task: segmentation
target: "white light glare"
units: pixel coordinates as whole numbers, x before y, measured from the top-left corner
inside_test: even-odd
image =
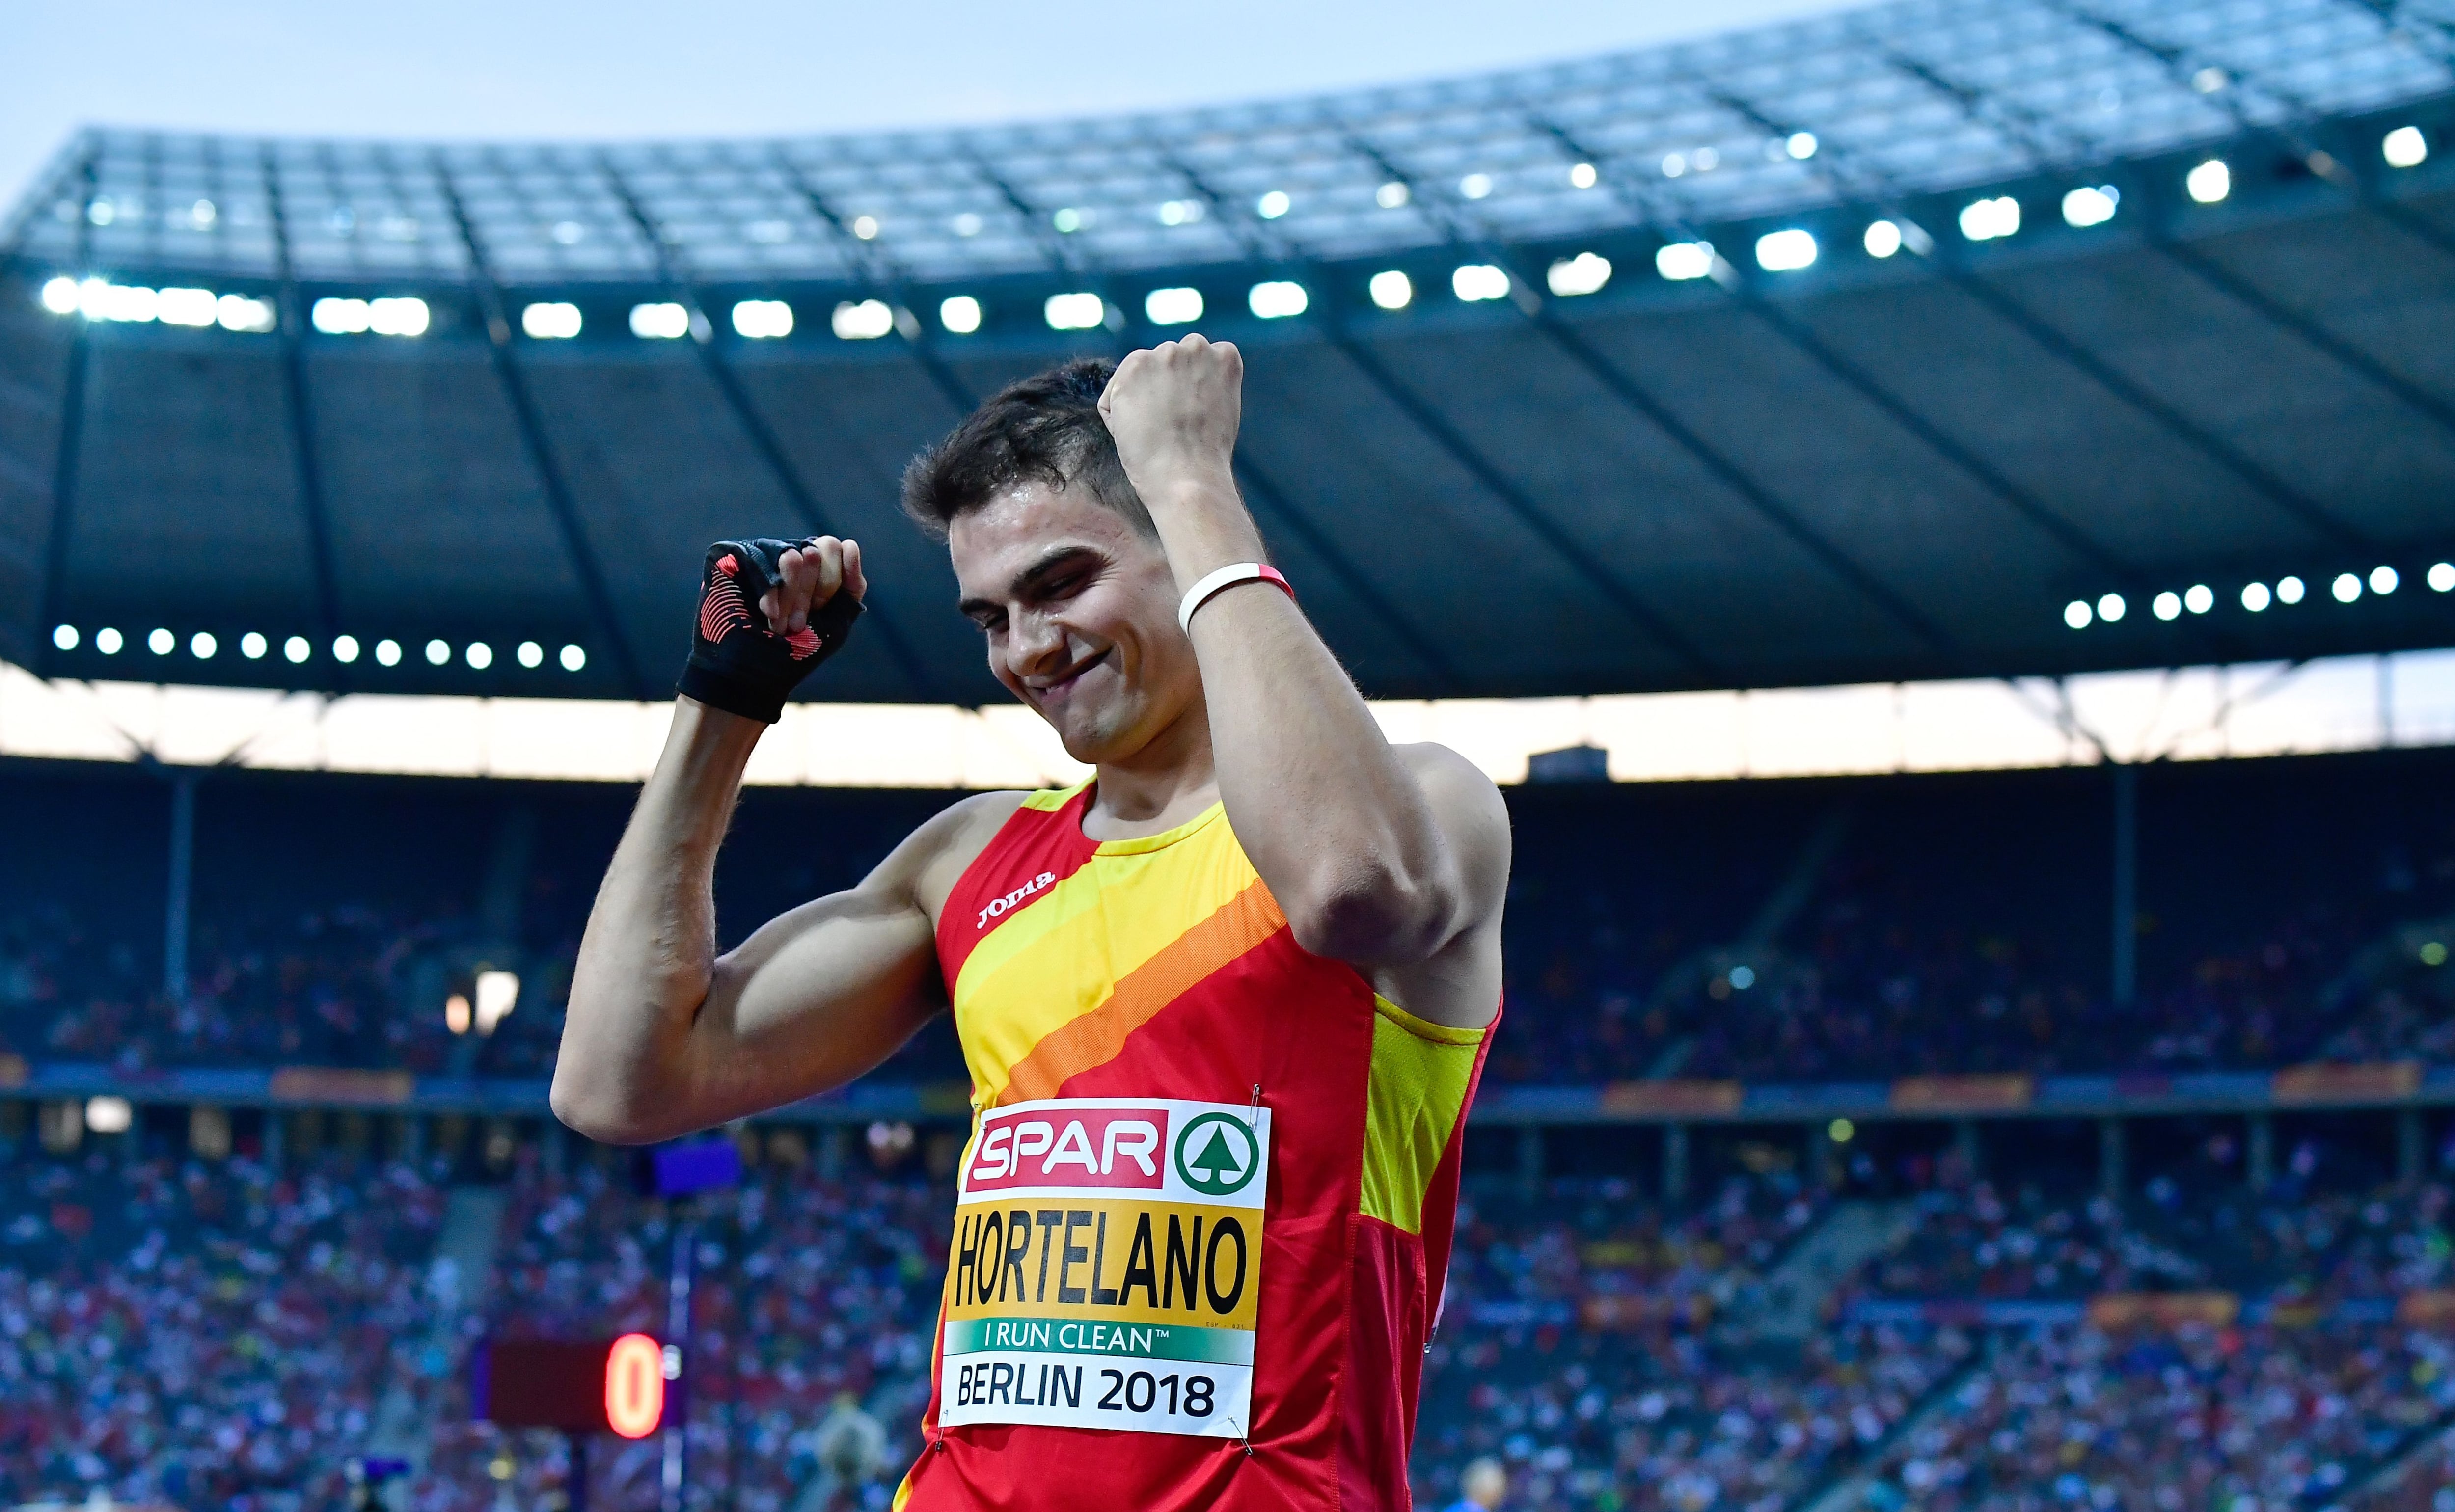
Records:
[[[2201,204],[2214,204],[2226,199],[2230,192],[2230,171],[2224,160],[2212,158],[2192,169],[2186,176],[2185,187],[2191,198]]]
[[[738,334],[747,339],[773,339],[789,335],[795,325],[790,304],[778,300],[744,300],[734,305],[731,313],[732,324]]]
[[[2332,595],[2339,602],[2351,603],[2359,598],[2364,585],[2359,575],[2350,572],[2338,575],[2331,584]]]
[[[245,333],[261,333],[273,331],[276,324],[274,306],[271,300],[226,292],[216,301],[216,320],[224,330]]]
[[[2170,621],[2179,617],[2182,606],[2181,597],[2170,590],[2157,594],[2152,601],[2152,613],[2160,621]]]
[[[2392,566],[2382,565],[2373,569],[2368,577],[2368,585],[2372,593],[2383,595],[2392,594],[2400,584],[2400,575]]]
[[[2434,592],[2445,593],[2455,591],[2455,563],[2442,561],[2433,565],[2428,571],[2426,578],[2427,584]]]
[[[1052,330],[1068,331],[1095,329],[1105,323],[1106,304],[1097,292],[1079,292],[1052,295],[1045,302],[1044,309],[1045,322]]]
[[[285,639],[283,649],[285,659],[294,664],[300,664],[307,660],[311,653],[311,645],[304,636],[293,635]]]
[[[684,305],[671,301],[637,304],[630,312],[629,327],[635,336],[644,339],[678,339],[688,333],[689,316]]]
[[[1553,262],[1547,271],[1547,284],[1555,296],[1572,297],[1587,295],[1597,292],[1609,282],[1613,269],[1609,260],[1592,252],[1580,252],[1576,257]]]
[[[376,335],[411,337],[421,335],[429,329],[431,315],[427,302],[416,297],[387,297],[368,301],[368,327]]]
[[[2096,605],[2097,615],[2103,621],[2111,623],[2120,620],[2126,612],[2126,601],[2118,594],[2109,593],[2100,596]]]
[[[311,323],[317,332],[329,334],[364,334],[370,328],[370,311],[368,302],[362,299],[327,297],[317,299],[311,308]]]
[[[582,648],[575,644],[567,644],[561,648],[558,658],[560,666],[567,672],[576,673],[583,669],[586,663],[586,655]]]
[[[424,649],[426,658],[430,665],[440,667],[447,664],[451,656],[451,648],[449,644],[438,638],[428,641]]]
[[[190,652],[198,659],[211,659],[218,651],[217,638],[209,632],[197,632],[190,638]]]
[[[1411,193],[1409,186],[1404,181],[1392,180],[1382,183],[1375,191],[1375,202],[1383,210],[1393,210],[1403,208],[1410,202]]]
[[[879,233],[880,224],[874,216],[863,214],[855,217],[851,224],[851,230],[856,238],[865,241],[875,239]]]
[[[517,649],[517,658],[520,666],[527,669],[535,669],[542,664],[543,655],[541,647],[536,641],[522,641]]]
[[[1171,227],[1194,223],[1203,219],[1206,208],[1201,200],[1170,200],[1162,203],[1157,209],[1157,218],[1162,225]],[[959,225],[959,233],[968,235],[978,232],[978,217],[967,217],[974,222],[972,232],[962,232]]]
[[[150,633],[147,641],[148,649],[156,655],[168,655],[175,648],[176,640],[172,633],[166,629],[158,628]]]
[[[1503,269],[1491,264],[1471,264],[1458,266],[1453,272],[1451,281],[1453,292],[1458,299],[1465,302],[1493,301],[1507,297],[1510,291],[1509,275]]]
[[[484,671],[492,665],[493,654],[489,644],[481,642],[473,642],[465,649],[465,658],[470,668]]]
[[[88,1099],[84,1111],[84,1120],[87,1127],[97,1134],[113,1135],[127,1132],[132,1124],[132,1106],[127,1098],[111,1095],[98,1095]]]
[[[2066,223],[2075,228],[2087,228],[2102,224],[2114,218],[2119,203],[2119,191],[2113,186],[2082,186],[2068,192],[2062,199],[2061,212]]]
[[[2094,617],[2090,605],[2086,601],[2076,599],[2067,604],[2063,614],[2064,620],[2068,627],[2076,630],[2086,629]]]
[[[2019,231],[2020,212],[2017,198],[2006,195],[1978,200],[1963,208],[1958,216],[1959,228],[1966,240],[1978,241],[2008,237]]]
[[[388,668],[398,665],[403,653],[398,642],[389,637],[378,641],[375,653],[376,661],[382,666]]]
[[[1674,281],[1686,281],[1704,277],[1711,273],[1714,259],[1714,250],[1710,242],[1697,241],[1667,244],[1656,252],[1655,258],[1657,270],[1663,278]]]
[[[157,318],[165,324],[190,328],[211,328],[216,321],[216,296],[209,290],[191,288],[164,288],[157,295]]]
[[[966,334],[977,332],[982,322],[982,306],[976,297],[964,295],[951,296],[941,303],[940,312],[942,325],[948,332],[959,334]]]
[[[578,336],[582,327],[582,315],[578,306],[562,301],[527,304],[521,314],[522,331],[530,337],[536,339],[568,339]]]
[[[1085,223],[1084,213],[1076,208],[1066,207],[1052,212],[1051,221],[1053,229],[1062,234],[1071,234],[1080,231]]]
[[[73,626],[62,624],[56,626],[52,634],[52,642],[56,648],[62,651],[72,651],[79,645],[79,634]]]
[[[1290,195],[1282,191],[1273,190],[1261,195],[1256,202],[1256,212],[1263,219],[1275,219],[1285,215],[1291,207]]]
[[[831,330],[838,338],[845,340],[869,340],[883,337],[895,328],[893,311],[885,302],[874,298],[856,302],[839,302],[831,313]]]
[[[1201,291],[1190,287],[1173,287],[1153,290],[1146,296],[1146,317],[1155,325],[1186,325],[1201,319],[1205,307]]]
[[[1818,148],[1817,138],[1811,131],[1801,131],[1791,134],[1785,144],[1788,155],[1796,160],[1804,160],[1814,157]]]
[[[2214,593],[2207,585],[2198,584],[2188,588],[2183,596],[2184,607],[2193,615],[2204,615],[2212,609],[2214,601]]]
[[[2272,598],[2270,591],[2264,583],[2254,581],[2244,586],[2241,595],[2242,605],[2247,612],[2262,613],[2270,605]]]
[[[2295,605],[2304,599],[2305,586],[2298,576],[2288,575],[2279,580],[2275,590],[2277,601],[2288,606]]]
[[[242,655],[251,660],[262,659],[269,648],[268,638],[260,633],[251,631],[244,634],[239,643]]]
[[[965,212],[951,218],[950,226],[960,237],[968,238],[977,235],[984,228],[984,222],[982,216],[974,212]]]
[[[1899,226],[1889,219],[1874,221],[1867,227],[1863,239],[1864,248],[1868,254],[1878,259],[1890,258],[1899,251],[1903,243],[1903,238]]]
[[[75,280],[63,276],[55,276],[42,286],[40,296],[44,308],[52,313],[63,315],[74,312],[79,307],[79,289]]]
[[[1598,181],[1598,172],[1594,165],[1589,162],[1580,162],[1571,168],[1569,177],[1572,187],[1580,190],[1593,189]]]
[[[77,306],[89,319],[139,323],[151,322],[157,317],[158,296],[153,288],[113,285],[97,278],[90,278],[76,286]]]
[[[1817,247],[1814,234],[1803,229],[1793,228],[1769,233],[1759,238],[1756,244],[1755,254],[1760,267],[1769,272],[1797,271],[1813,264],[1816,260]]]
[[[121,650],[124,643],[121,634],[114,628],[106,627],[96,632],[94,639],[96,649],[106,655],[114,655]]]
[[[1285,318],[1302,314],[1309,307],[1309,294],[1301,284],[1293,281],[1273,280],[1254,284],[1248,292],[1248,307],[1256,317],[1267,319]]]
[[[355,663],[359,654],[360,648],[356,638],[347,634],[335,637],[332,648],[335,658],[344,664]]]
[[[1493,183],[1490,175],[1478,172],[1466,175],[1459,181],[1459,194],[1469,200],[1478,200],[1488,196],[1492,191]]]
[[[2407,125],[2388,131],[2381,143],[2384,159],[2391,168],[2405,169],[2416,167],[2425,161],[2428,155],[2428,146],[2425,133],[2416,126]]]
[[[1388,270],[1373,275],[1368,285],[1368,292],[1373,303],[1383,311],[1395,311],[1405,308],[1410,303],[1413,292],[1410,278],[1403,271]]]

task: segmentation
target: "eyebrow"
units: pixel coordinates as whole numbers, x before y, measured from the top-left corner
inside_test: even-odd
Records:
[[[1009,584],[1008,593],[1016,596],[1023,596],[1044,580],[1082,557],[1098,557],[1095,549],[1083,543],[1052,547],[1039,559],[1016,575]],[[963,599],[958,604],[959,613],[970,617],[998,608],[994,601],[975,596]]]

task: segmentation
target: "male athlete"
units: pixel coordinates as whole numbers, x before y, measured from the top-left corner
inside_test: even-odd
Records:
[[[1492,784],[1446,748],[1390,745],[1265,555],[1231,476],[1243,369],[1235,347],[1192,336],[1107,364],[1082,360],[1010,386],[909,467],[904,507],[949,546],[962,597],[1000,681],[1049,722],[1094,780],[1068,791],[969,796],[920,827],[854,889],[794,908],[720,956],[710,896],[713,866],[751,750],[800,676],[841,644],[866,587],[854,541],[728,542],[710,550],[700,625],[668,742],[603,882],[578,958],[552,1105],[564,1122],[601,1140],[655,1141],[790,1102],[859,1078],[950,1005],[975,1089],[923,1449],[895,1501],[908,1509],[1403,1509],[1419,1369],[1449,1257],[1463,1123],[1499,1002],[1509,820]]]

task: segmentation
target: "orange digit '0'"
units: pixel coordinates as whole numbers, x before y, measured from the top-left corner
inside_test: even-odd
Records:
[[[608,1424],[616,1434],[632,1441],[645,1438],[659,1427],[664,1405],[663,1351],[658,1341],[642,1333],[631,1333],[617,1339],[609,1348],[605,1369],[605,1406]]]

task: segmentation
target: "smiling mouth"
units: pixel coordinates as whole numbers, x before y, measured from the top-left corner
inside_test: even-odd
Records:
[[[1038,696],[1043,696],[1067,689],[1085,674],[1107,661],[1115,652],[1112,647],[1097,655],[1084,659],[1044,682],[1026,681],[1025,685]]]

